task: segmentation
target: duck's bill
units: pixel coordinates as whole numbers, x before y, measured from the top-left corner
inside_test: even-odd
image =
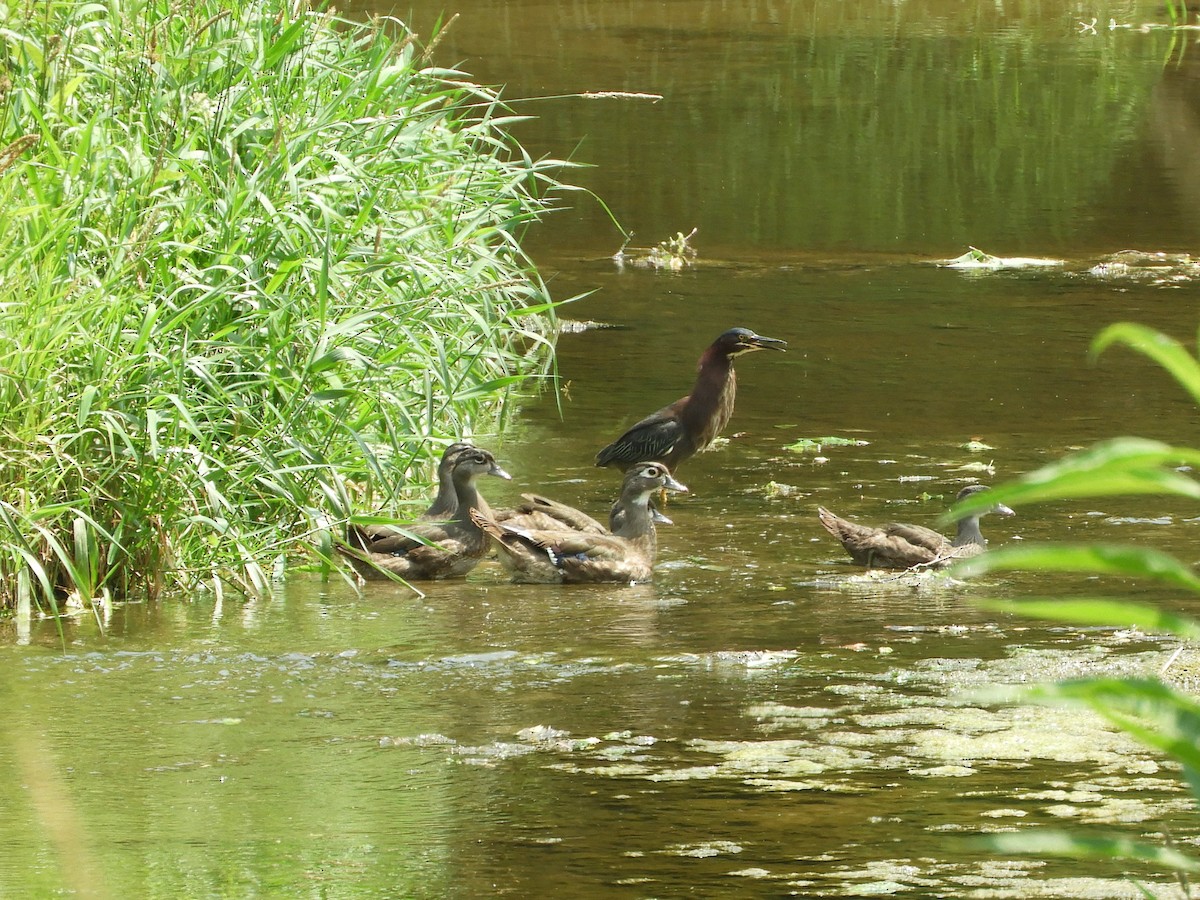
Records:
[[[671,476],[666,476],[662,486],[668,490],[678,492],[688,492],[688,487]]]

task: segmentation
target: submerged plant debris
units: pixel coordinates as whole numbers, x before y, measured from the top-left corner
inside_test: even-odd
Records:
[[[1029,257],[999,257],[971,246],[967,252],[956,258],[935,262],[942,267],[977,272],[1048,268],[1064,268],[1070,275],[1116,280],[1128,280],[1168,287],[1178,286],[1194,282],[1200,277],[1200,259],[1190,254],[1159,251],[1124,250],[1103,257],[1097,262],[1073,262],[1061,259]]]
[[[1086,274],[1105,279],[1125,279],[1147,281],[1153,284],[1172,285],[1193,281],[1200,276],[1200,260],[1188,254],[1127,250],[1109,255],[1088,269]]]
[[[1062,266],[1066,261],[1059,259],[1027,257],[1001,257],[992,255],[972,246],[967,252],[956,258],[939,262],[939,265],[949,268],[972,270],[986,270],[1015,269]]]
[[[698,228],[694,228],[688,233],[678,232],[675,236],[665,239],[652,248],[630,248],[627,243],[612,257],[620,270],[626,265],[641,268],[647,268],[677,272],[694,265],[698,255],[690,240],[698,233]]]

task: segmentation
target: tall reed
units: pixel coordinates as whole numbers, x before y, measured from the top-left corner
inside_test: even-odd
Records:
[[[106,0],[12,4],[0,39],[7,78],[0,88],[0,272],[0,478],[0,603],[24,596],[55,609],[62,600],[153,596],[171,585],[264,592],[294,550],[313,550],[328,563],[328,528],[357,508],[394,510],[406,481],[439,449],[431,436],[461,436],[493,422],[507,389],[550,365],[554,306],[518,243],[523,229],[547,212],[557,161],[532,159],[505,131],[513,119],[490,90],[428,64],[412,35],[393,19],[361,26],[295,3],[254,0]]]

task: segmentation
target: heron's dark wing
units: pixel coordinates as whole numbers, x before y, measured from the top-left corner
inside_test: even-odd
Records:
[[[652,414],[634,425],[621,436],[598,453],[595,462],[596,467],[616,464],[627,466],[643,461],[658,461],[667,457],[685,434],[676,409],[683,401],[679,401]]]

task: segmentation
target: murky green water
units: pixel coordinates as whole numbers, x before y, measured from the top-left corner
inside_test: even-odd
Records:
[[[520,108],[542,117],[520,128],[530,149],[595,165],[576,174],[646,246],[697,226],[698,265],[677,275],[613,264],[622,240],[598,204],[583,194],[529,238],[558,298],[595,290],[565,314],[618,327],[563,336],[561,409],[549,395],[527,401],[495,449],[515,482],[488,486],[496,504],[532,487],[597,512],[608,508],[616,476],[590,467],[593,453],[635,419],[686,391],[700,349],[732,324],[789,340],[789,354],[756,354],[738,362],[742,392],[727,448],[692,459],[679,473],[693,494],[672,501],[655,585],[625,589],[510,586],[490,562],[463,583],[431,586],[424,597],[374,583],[361,594],[298,576],[275,601],[244,606],[202,597],[70,624],[65,655],[50,624],[8,628],[0,665],[6,723],[0,895],[109,897],[774,896],[1137,897],[1117,866],[996,857],[965,840],[976,833],[1044,824],[1195,841],[1196,817],[1170,768],[1084,715],[983,703],[977,689],[1075,674],[1155,672],[1173,647],[1139,635],[1048,627],[979,610],[975,597],[1118,592],[1197,613],[1186,598],[1140,587],[1013,576],[984,585],[952,586],[859,578],[814,520],[817,503],[860,519],[932,521],[978,462],[1006,478],[1117,432],[1196,444],[1195,410],[1164,375],[1120,349],[1089,366],[1086,346],[1104,323],[1133,318],[1187,339],[1197,328],[1197,287],[1184,268],[1134,278],[1088,272],[1120,249],[1194,251],[1198,232],[1199,50],[1190,37],[1103,26],[1155,20],[1146,5],[904,3],[496,2],[444,7],[462,13],[437,53],[519,98],[612,89],[663,93],[660,103],[547,99]],[[1063,537],[1148,543],[1196,561],[1197,512],[1183,503],[1127,498],[1031,509],[984,527],[994,542]],[[974,245],[998,254],[1060,257],[1061,267],[976,276],[932,265]],[[824,448],[825,463],[784,449],[801,437],[854,436],[867,445]],[[428,35],[441,4],[410,3],[416,29]],[[973,436],[996,448],[983,454],[960,449]]]

